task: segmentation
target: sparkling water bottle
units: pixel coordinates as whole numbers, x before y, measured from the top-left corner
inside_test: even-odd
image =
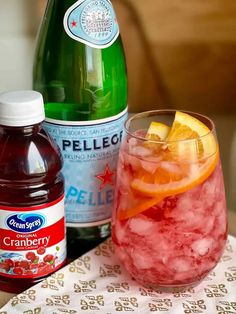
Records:
[[[127,80],[125,58],[117,20],[111,2],[107,0],[82,0],[78,1],[66,0],[49,0],[45,12],[38,38],[35,56],[33,75],[33,88],[43,94],[45,104],[46,120],[44,126],[59,145],[64,161],[63,173],[65,178],[65,202],[67,229],[68,255],[72,257],[78,256],[95,246],[110,235],[110,221],[113,202],[116,171],[117,157],[122,136],[123,124],[127,114]]]

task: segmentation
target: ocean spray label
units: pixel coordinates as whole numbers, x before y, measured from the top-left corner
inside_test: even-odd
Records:
[[[83,227],[87,227],[105,224],[110,221],[114,195],[114,187],[118,154],[123,133],[123,127],[127,114],[127,109],[113,117],[99,120],[78,122],[47,119],[44,126],[60,147],[64,161],[64,165],[62,171],[65,178],[65,188],[66,192],[65,199],[66,218],[67,226]]]
[[[13,214],[8,217],[6,221],[7,226],[12,230],[21,233],[33,232],[39,229],[44,226],[46,220],[44,215],[40,214]]]
[[[53,272],[59,268],[64,264],[66,257],[65,223],[64,202],[64,196],[63,196],[52,202],[36,206],[26,207],[0,206],[0,232],[1,236],[0,241],[0,272],[1,276],[16,278],[35,278],[44,276]]]
[[[119,28],[113,7],[109,0],[79,0],[66,11],[64,18],[64,28],[67,34],[72,38],[89,46],[96,48],[105,48],[111,46],[117,38],[119,34]]]

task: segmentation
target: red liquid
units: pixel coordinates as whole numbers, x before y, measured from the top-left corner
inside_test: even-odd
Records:
[[[21,213],[21,207],[24,212],[32,210],[33,206],[44,205],[47,207],[47,203],[50,203],[49,209],[60,198],[63,202],[64,184],[63,178],[60,172],[62,167],[62,160],[58,148],[45,131],[41,128],[41,124],[25,127],[6,127],[0,126],[0,212],[1,216],[8,213],[10,207],[17,209],[17,215]],[[1,226],[2,230],[0,230],[2,234],[12,232],[15,238],[15,242],[11,242],[10,236],[3,237],[0,241],[0,289],[6,291],[18,293],[26,289],[41,280],[48,274],[59,268],[57,261],[57,257],[48,253],[47,241],[53,237],[51,234],[43,236],[41,240],[42,245],[38,242],[32,242],[36,237],[36,232],[19,233],[15,233],[7,227],[5,222],[5,226]],[[12,250],[7,251],[5,247],[15,244],[23,243],[29,247],[26,254],[22,255],[19,246],[15,254],[7,256]],[[56,224],[65,239],[64,228],[64,217]],[[37,228],[38,220],[32,224],[31,228]],[[60,268],[65,262],[65,255],[60,262]],[[44,214],[44,209],[38,209],[38,212]],[[10,223],[13,225],[13,218]],[[20,226],[15,224],[16,227]]]
[[[115,246],[116,253],[129,273],[139,282],[147,287],[156,289],[160,287],[167,288],[193,286],[199,282],[216,266],[222,255],[227,236],[226,205],[223,178],[219,160],[213,172],[200,184],[182,193],[171,195],[161,200],[152,203],[152,198],[148,198],[139,193],[133,193],[132,184],[139,173],[150,173],[150,177],[155,175],[153,170],[161,165],[170,171],[170,175],[177,169],[178,163],[174,164],[168,161],[163,161],[160,156],[141,156],[141,153],[147,153],[147,148],[138,146],[135,141],[133,148],[127,139],[121,148],[117,173],[117,189],[114,214],[113,213],[112,235]],[[199,172],[199,168],[196,168],[197,163],[189,163],[188,167],[192,167],[193,179]],[[128,208],[129,213],[121,210]],[[132,209],[136,207],[136,212]]]

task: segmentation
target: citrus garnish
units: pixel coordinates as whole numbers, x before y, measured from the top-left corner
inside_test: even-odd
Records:
[[[152,198],[145,198],[137,196],[131,196],[129,200],[129,206],[128,204],[127,208],[122,208],[118,209],[117,214],[117,218],[120,220],[124,220],[132,217],[140,213],[157,204],[163,199],[158,197]]]
[[[148,140],[157,141],[161,141],[165,140],[170,130],[170,128],[166,125],[162,123],[158,122],[151,122],[151,123],[147,132],[146,137]]]
[[[148,141],[144,142],[144,146],[147,147],[156,153],[159,153],[161,149],[163,144],[160,142],[164,141],[168,134],[170,130],[170,128],[166,125],[162,123],[158,122],[151,122],[151,123],[145,137]]]
[[[177,111],[175,117],[173,124],[169,133],[166,139],[168,143],[168,147],[170,151],[182,158],[185,156],[188,160],[198,159],[204,156],[210,156],[214,154],[217,150],[217,144],[215,139],[213,135],[209,129],[206,125],[196,118],[188,114],[183,112]],[[188,139],[193,141],[183,141]]]
[[[200,164],[185,165],[185,170],[182,175],[174,175],[170,172],[165,172],[164,177],[162,172],[157,170],[154,176],[144,173],[140,176],[134,179],[131,184],[131,187],[143,195],[151,197],[156,197],[165,198],[165,197],[182,193],[204,182],[211,174],[214,170],[217,164],[218,160],[218,153],[208,158],[204,163]]]
[[[168,158],[159,163],[154,173],[151,174],[141,168],[131,183],[132,188],[146,197],[157,197],[162,198],[184,192],[200,184],[206,180],[214,170],[218,161],[219,156],[217,143],[213,135],[207,126],[197,119],[183,112],[177,112],[171,129],[166,139],[168,150],[172,154],[167,153]],[[165,156],[165,152],[161,153]],[[185,142],[187,145],[183,146]]]

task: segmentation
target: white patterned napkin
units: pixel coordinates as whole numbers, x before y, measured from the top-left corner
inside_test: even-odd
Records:
[[[202,313],[205,314],[236,314],[236,238],[229,236],[224,254],[217,266],[202,283],[193,289],[189,289],[185,291],[176,293],[167,293],[155,292],[141,286],[135,282],[121,265],[115,255],[111,239],[106,241],[93,250],[89,252],[30,289],[14,297],[0,310],[0,314],[34,314],[49,313],[54,314],[67,313],[71,314],[84,313],[95,314],[99,313],[104,314],[124,313],[131,312],[143,314],[149,313],[194,314]]]

